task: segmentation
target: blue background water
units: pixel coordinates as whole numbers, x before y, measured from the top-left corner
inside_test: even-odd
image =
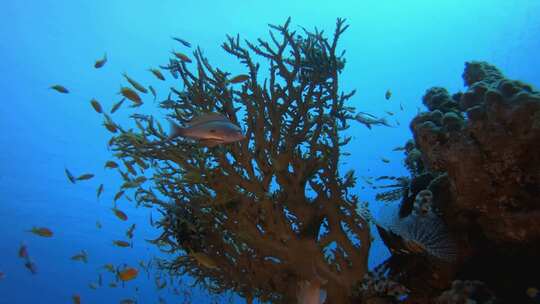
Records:
[[[110,155],[105,146],[110,134],[101,126],[102,118],[90,109],[89,100],[97,97],[108,111],[119,98],[116,93],[123,82],[121,73],[126,72],[143,84],[153,84],[158,92],[158,100],[163,99],[171,82],[161,84],[145,69],[166,63],[171,49],[183,50],[170,36],[175,35],[201,46],[212,63],[234,73],[244,70],[219,47],[226,34],[240,33],[246,38],[267,37],[267,23],[280,24],[292,15],[293,26],[318,27],[333,32],[336,17],[346,17],[351,26],[341,41],[340,47],[347,49],[347,64],[342,76],[342,90],[358,89],[352,103],[358,110],[384,116],[384,110],[396,112],[389,122],[401,121],[401,127],[369,130],[358,124],[349,129],[354,138],[347,148],[353,155],[343,165],[347,168],[354,168],[360,176],[405,174],[400,153],[391,152],[392,148],[402,144],[411,136],[407,124],[421,106],[421,96],[430,86],[444,86],[452,92],[463,89],[461,74],[466,60],[485,60],[495,64],[509,77],[540,84],[540,56],[540,1],[455,0],[441,1],[292,1],[288,0],[260,1],[158,1],[126,0],[110,1],[20,0],[3,2],[0,12],[0,95],[2,102],[0,109],[0,271],[7,275],[0,283],[0,303],[70,303],[72,294],[80,294],[84,303],[117,303],[120,299],[134,297],[141,303],[157,303],[158,295],[175,304],[182,301],[168,290],[156,291],[152,276],[149,280],[144,273],[123,288],[106,287],[113,277],[98,269],[105,263],[137,265],[138,260],[151,258],[157,252],[143,240],[158,234],[148,226],[148,209],[134,209],[124,201],[119,203],[131,219],[126,223],[118,221],[110,211],[111,201],[119,182],[116,173],[105,171],[103,165]],[[38,275],[31,275],[17,256],[17,249],[23,240],[28,246],[30,255],[38,266]],[[131,223],[137,223],[133,250],[111,246],[112,239],[124,239],[124,233]],[[97,176],[92,180],[74,185],[68,183],[64,174],[65,165],[76,174],[93,171]],[[372,209],[377,215],[384,206],[373,202],[374,191],[362,188],[360,179],[355,191],[364,200],[372,202]],[[40,238],[24,232],[35,225],[50,227],[56,233],[52,239]],[[378,241],[373,246],[370,262],[373,266],[387,253]],[[211,299],[204,291],[193,290],[193,303],[210,303]],[[71,261],[70,257],[82,249],[89,253],[89,264]],[[61,95],[47,88],[56,82],[71,89],[71,94]],[[87,284],[96,281],[98,272],[104,273],[105,286],[94,291]],[[93,64],[106,51],[110,61],[100,70],[93,69]],[[140,110],[157,115],[163,115],[151,101]],[[96,188],[101,183],[105,183],[105,194],[96,201]],[[115,119],[121,123],[126,120],[125,110],[120,109]],[[388,87],[394,92],[390,102],[383,98]],[[389,164],[381,163],[380,156],[391,159]],[[102,229],[95,228],[97,219],[104,225]],[[216,299],[222,303],[229,297]],[[401,102],[405,111],[398,110]]]

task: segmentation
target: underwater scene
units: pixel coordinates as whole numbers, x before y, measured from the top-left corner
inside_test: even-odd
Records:
[[[455,304],[540,303],[540,38],[540,1],[458,0],[263,1],[123,0],[22,0],[4,1],[0,13],[1,94],[0,185],[0,304],[34,303],[204,303],[359,304],[424,303]]]

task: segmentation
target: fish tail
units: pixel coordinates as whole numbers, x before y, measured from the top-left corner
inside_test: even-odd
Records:
[[[169,118],[167,118],[170,124],[170,128],[169,139],[175,138],[179,136],[184,136],[185,132],[185,128],[183,128],[171,119]]]

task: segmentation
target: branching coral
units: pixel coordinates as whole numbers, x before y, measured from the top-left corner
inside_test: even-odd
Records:
[[[172,88],[168,98],[159,104],[175,120],[183,123],[204,112],[221,112],[234,123],[245,127],[246,141],[210,148],[181,140],[169,140],[155,117],[142,115],[135,116],[137,131],[127,130],[118,125],[119,134],[110,141],[118,158],[144,172],[151,165],[152,177],[141,177],[135,169],[123,174],[126,189],[133,189],[137,203],[149,206],[157,206],[164,215],[158,224],[163,234],[153,242],[177,258],[161,263],[174,274],[189,274],[212,291],[234,290],[249,299],[256,298],[277,303],[291,303],[295,298],[295,283],[312,279],[316,272],[328,282],[323,287],[332,303],[344,303],[350,295],[352,286],[367,272],[367,257],[370,245],[369,224],[355,210],[359,199],[347,192],[355,183],[354,173],[341,175],[338,168],[341,147],[351,139],[339,137],[339,132],[348,128],[348,121],[354,117],[354,109],[344,105],[355,92],[343,93],[339,91],[339,72],[343,69],[345,60],[336,54],[339,38],[348,26],[339,18],[332,39],[325,38],[322,32],[304,30],[302,35],[290,30],[290,19],[282,26],[271,25],[270,42],[260,39],[255,43],[246,41],[242,44],[239,37],[230,37],[222,46],[227,53],[237,58],[247,69],[247,80],[241,84],[231,84],[228,73],[212,66],[199,48],[194,52],[195,68],[191,69],[188,61],[172,59],[165,68],[183,83],[183,90]],[[269,61],[269,75],[260,72],[254,54]],[[330,259],[323,254],[324,249],[333,244],[335,248]]]

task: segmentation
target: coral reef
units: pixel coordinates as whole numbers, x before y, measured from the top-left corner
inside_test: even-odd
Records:
[[[496,298],[493,292],[487,288],[487,287],[483,282],[477,281],[463,281],[457,280],[452,283],[451,289],[444,292],[441,296],[436,299],[436,304],[464,304],[468,303],[487,304],[494,304],[499,303]]]
[[[497,68],[485,62],[467,62],[463,76],[468,91],[451,95],[442,87],[429,88],[422,100],[428,111],[417,115],[410,124],[415,141],[407,143],[405,164],[412,174],[408,193],[401,199],[400,218],[407,218],[419,212],[435,213],[446,224],[457,245],[458,259],[441,275],[422,283],[409,279],[414,276],[427,276],[424,268],[412,266],[418,263],[417,257],[391,256],[390,273],[407,269],[401,281],[411,292],[411,301],[417,303],[432,303],[430,299],[441,292],[440,286],[448,286],[453,279],[480,280],[488,286],[502,302],[515,303],[526,303],[524,290],[529,286],[539,286],[538,268],[530,267],[537,264],[540,253],[540,138],[540,94],[527,84],[505,78]],[[378,228],[388,246],[395,249],[404,248],[403,237],[390,236],[388,229]],[[431,266],[442,265],[430,260]],[[446,299],[440,303],[454,303]],[[397,259],[403,264],[398,266]]]

